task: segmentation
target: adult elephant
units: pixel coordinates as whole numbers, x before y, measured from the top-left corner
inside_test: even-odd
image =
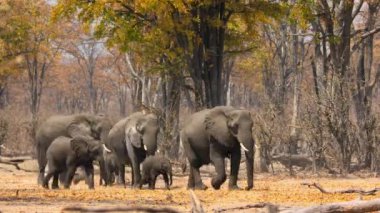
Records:
[[[216,176],[212,178],[211,183],[214,189],[219,189],[226,179],[225,164],[225,158],[229,157],[231,160],[231,165],[229,183],[229,189],[238,189],[237,182],[241,156],[241,148],[244,150],[246,158],[247,176],[247,190],[253,188],[253,174],[254,152],[254,142],[252,134],[253,123],[250,112],[246,110],[238,109],[231,107],[220,106],[210,109],[203,110],[192,114],[181,131],[181,142],[190,165],[190,172],[188,182],[188,188],[195,189],[204,189],[208,188],[202,182],[199,169],[202,165],[211,163],[215,166]]]
[[[119,172],[119,183],[125,185],[125,164],[131,165],[132,169],[132,187],[138,188],[141,178],[140,165],[146,157],[155,153],[157,149],[157,136],[159,129],[157,117],[153,114],[146,114],[142,112],[136,112],[116,123],[110,131],[106,145],[117,155],[117,164]]]
[[[37,155],[39,168],[39,172],[38,183],[41,184],[43,180],[44,176],[45,169],[47,162],[46,155],[46,151],[53,141],[55,139],[61,136],[72,138],[81,136],[90,138],[100,140],[104,143],[112,126],[111,122],[106,116],[86,114],[76,114],[72,115],[58,115],[50,117],[40,125],[38,129],[36,134],[37,150]],[[104,174],[104,166],[102,165],[102,161],[100,161],[101,173],[102,177]]]

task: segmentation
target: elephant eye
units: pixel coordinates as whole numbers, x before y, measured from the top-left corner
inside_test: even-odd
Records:
[[[236,123],[231,126],[231,130],[235,135],[238,131],[238,124]]]

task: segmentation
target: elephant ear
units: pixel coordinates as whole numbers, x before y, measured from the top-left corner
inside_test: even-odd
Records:
[[[141,148],[141,139],[142,141],[141,135],[138,130],[137,130],[135,126],[132,127],[126,130],[126,135],[125,133],[126,139],[126,143],[131,143],[134,147],[139,148]]]
[[[68,136],[72,138],[79,136],[91,136],[92,131],[91,128],[89,121],[82,116],[78,116],[68,125],[67,130]]]
[[[205,128],[208,133],[210,137],[222,144],[229,147],[233,145],[232,140],[234,140],[232,135],[231,134],[227,124],[229,118],[228,117],[223,110],[210,110],[210,112],[205,116],[204,125],[205,123]]]
[[[71,145],[71,149],[75,152],[77,156],[82,156],[87,154],[89,150],[89,147],[87,142],[84,138],[78,137],[74,137],[76,138],[71,139],[70,143]]]

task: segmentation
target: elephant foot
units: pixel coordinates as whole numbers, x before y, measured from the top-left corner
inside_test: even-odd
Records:
[[[43,185],[44,174],[39,174],[37,181],[38,185]]]
[[[233,186],[229,186],[229,190],[241,190],[241,188],[236,185],[231,185]]]
[[[245,187],[245,190],[250,190],[254,187],[252,186],[254,185]]]
[[[52,189],[59,189],[59,186],[57,185],[52,185]]]
[[[42,187],[46,189],[50,189],[49,188],[48,184],[43,184]]]
[[[132,187],[130,188],[135,189],[140,189],[140,185],[138,184],[134,184],[130,186]]]
[[[200,184],[195,184],[195,186],[191,189],[198,190],[206,190],[208,187],[202,183],[198,183]]]
[[[213,178],[211,182],[211,186],[212,185],[214,189],[219,190],[221,186],[224,182],[226,178],[225,177],[221,178],[215,177],[217,178]]]

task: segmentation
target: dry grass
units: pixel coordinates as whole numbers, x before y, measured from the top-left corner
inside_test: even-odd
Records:
[[[138,205],[168,207],[172,207],[184,211],[188,211],[190,206],[190,199],[189,194],[185,187],[186,185],[187,177],[175,177],[173,185],[171,190],[158,189],[154,191],[148,190],[136,190],[128,188],[126,189],[116,186],[112,187],[106,187],[96,186],[96,190],[88,190],[84,182],[74,186],[69,190],[46,190],[41,188],[36,185],[36,174],[18,171],[12,172],[6,172],[0,169],[0,211],[5,212],[59,212],[62,207],[69,206],[88,206],[92,207],[99,206],[105,207],[118,206],[129,206]],[[271,176],[257,175],[255,183],[255,189],[251,191],[228,191],[225,183],[222,189],[218,191],[211,189],[195,192],[206,209],[210,211],[214,208],[233,205],[263,202],[271,202],[277,204],[292,206],[305,206],[333,202],[355,200],[358,196],[354,194],[339,195],[323,194],[313,188],[308,188],[299,184],[302,182],[317,182],[327,189],[338,189],[355,188],[370,189],[379,186],[380,181],[375,178],[369,178],[363,179],[359,178],[345,179],[317,178],[290,178],[283,176]],[[372,199],[380,197],[380,193],[374,196],[366,196],[362,199]],[[158,188],[163,188],[163,181],[159,180]],[[209,186],[210,178],[204,178],[205,183]],[[245,186],[245,182],[242,179],[240,186]]]

